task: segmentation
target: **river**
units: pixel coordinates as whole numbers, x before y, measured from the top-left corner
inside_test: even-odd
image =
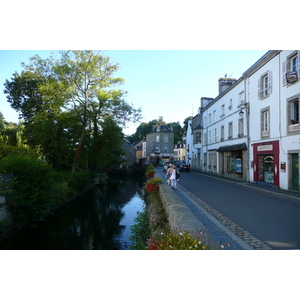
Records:
[[[114,180],[110,180],[107,186],[99,187],[92,190],[88,193],[69,203],[52,215],[45,221],[24,229],[8,239],[0,243],[0,249],[5,250],[129,250],[131,243],[130,239],[131,233],[130,228],[134,223],[134,219],[137,215],[137,211],[142,211],[144,205],[144,201],[140,196],[140,187],[143,183],[141,179],[132,179]]]

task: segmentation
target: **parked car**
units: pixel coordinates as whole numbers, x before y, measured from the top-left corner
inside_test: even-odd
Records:
[[[190,165],[186,163],[181,163],[179,167],[180,172],[181,171],[184,171],[189,172],[190,170]]]

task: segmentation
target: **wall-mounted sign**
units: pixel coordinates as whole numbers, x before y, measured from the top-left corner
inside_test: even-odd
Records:
[[[271,144],[269,145],[267,145],[257,146],[257,151],[272,151],[273,149],[273,145]]]
[[[296,131],[298,131],[300,127],[298,122],[297,124],[295,124],[289,125],[289,132]]]
[[[281,172],[286,172],[286,162],[280,162],[281,170]]]
[[[293,72],[288,72],[286,73],[286,77],[287,83],[292,83],[298,80],[298,76],[297,71],[291,71]]]

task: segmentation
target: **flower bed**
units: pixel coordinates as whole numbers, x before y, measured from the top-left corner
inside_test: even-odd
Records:
[[[134,225],[135,230],[132,230],[133,233],[132,240],[141,240],[136,236],[138,231],[143,238],[143,243],[139,243],[138,247],[133,247],[130,249],[151,250],[208,250],[212,249],[202,242],[203,237],[201,231],[197,237],[193,237],[187,230],[171,229],[168,223],[168,219],[159,195],[159,186],[163,181],[159,178],[151,178],[147,180],[144,188],[146,200],[146,204],[143,214],[139,214],[139,217],[135,221],[139,223]]]

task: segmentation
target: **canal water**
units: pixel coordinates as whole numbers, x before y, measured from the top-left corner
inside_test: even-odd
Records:
[[[43,222],[39,223],[34,227],[24,229],[8,239],[0,243],[0,250],[89,250],[129,250],[131,243],[130,239],[131,233],[130,229],[138,212],[143,210],[144,202],[140,195],[140,192],[143,181],[137,178],[110,180],[107,186],[97,187],[88,193],[69,203]]]

